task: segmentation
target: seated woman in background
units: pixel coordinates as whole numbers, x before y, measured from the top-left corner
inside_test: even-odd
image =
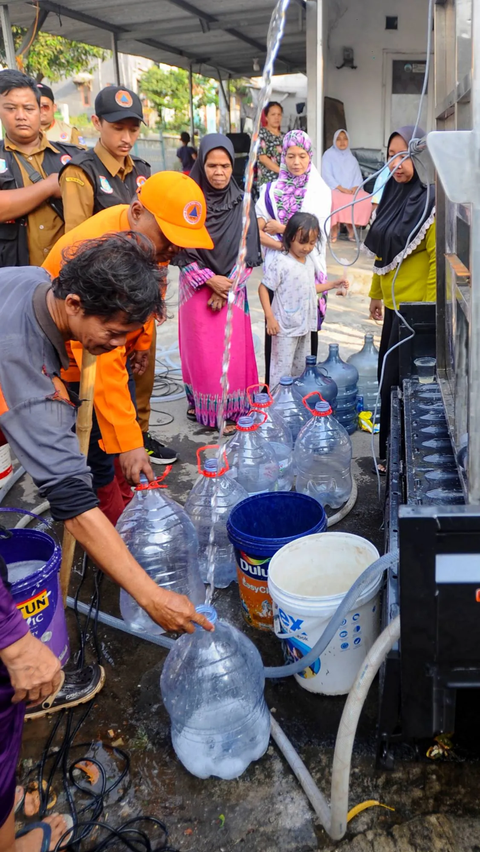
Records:
[[[365,247],[375,259],[370,295],[370,316],[376,320],[384,319],[379,353],[378,376],[380,382],[383,364],[387,351],[399,341],[399,321],[394,308],[405,302],[436,302],[435,187],[422,184],[411,158],[404,159],[415,128],[411,125],[397,129],[390,137],[388,147],[389,170],[393,173],[385,186],[375,219],[365,240]],[[387,444],[390,422],[390,404],[391,388],[399,384],[399,364],[398,351],[393,351],[386,360],[381,389],[380,431],[379,440],[379,471],[384,475]],[[418,127],[416,135],[420,137],[426,134]],[[400,262],[402,266],[398,271],[392,294],[393,282]],[[407,246],[407,242],[413,230],[415,234]]]
[[[356,226],[364,227],[369,223],[372,211],[372,205],[367,193],[360,189],[356,199],[356,203],[341,210],[349,201],[349,197],[353,195],[363,180],[359,165],[349,146],[349,136],[346,130],[340,129],[334,134],[333,144],[324,154],[322,158],[322,176],[325,181],[332,191],[332,217],[330,221],[330,234],[331,242],[336,242],[340,224],[346,224],[350,241],[355,241],[352,219]]]
[[[272,101],[268,103],[264,110],[264,114],[266,122],[266,126],[260,128],[259,137],[257,183],[259,187],[266,183],[277,179],[279,172],[283,141],[284,136],[281,131],[281,126],[283,115],[283,107],[277,102]]]
[[[211,250],[186,249],[176,256],[173,264],[180,267],[179,294],[179,342],[183,379],[188,403],[187,418],[210,428],[221,427],[218,418],[222,397],[220,382],[222,374],[227,313],[227,299],[235,277],[237,257],[242,229],[242,208],[243,194],[233,178],[234,149],[231,141],[224,134],[207,134],[201,141],[196,162],[189,176],[203,189],[207,207],[206,226],[214,244]],[[258,382],[258,377],[247,296],[246,283],[253,267],[261,264],[259,233],[253,206],[247,240],[246,269],[236,290],[233,308],[228,377],[228,392],[224,416],[227,420],[226,435],[235,432],[235,421],[250,409],[246,388]]]

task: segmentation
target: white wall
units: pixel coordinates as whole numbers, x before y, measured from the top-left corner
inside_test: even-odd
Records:
[[[328,52],[325,64],[325,94],[343,101],[352,147],[382,148],[384,144],[385,116],[385,90],[388,63],[386,51],[397,51],[401,53],[426,54],[428,0],[359,0],[328,0]],[[342,50],[344,46],[354,48],[356,71],[346,67],[338,71],[336,66],[342,64]],[[385,19],[387,15],[398,16],[398,31],[385,30]]]

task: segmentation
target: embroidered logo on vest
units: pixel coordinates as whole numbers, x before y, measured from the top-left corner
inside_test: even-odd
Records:
[[[100,175],[99,178],[100,184],[100,188],[104,193],[109,194],[113,194],[113,189],[110,184],[106,177]]]

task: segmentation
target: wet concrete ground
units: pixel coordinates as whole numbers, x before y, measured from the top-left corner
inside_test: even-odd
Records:
[[[71,758],[94,754],[104,763],[109,779],[117,778],[124,762],[100,744],[117,744],[129,753],[131,762],[127,777],[107,798],[104,819],[115,826],[140,813],[154,815],[168,824],[172,848],[185,852],[308,852],[335,848],[316,819],[300,787],[273,742],[265,756],[235,781],[200,780],[188,774],[177,761],[170,742],[168,717],[160,698],[159,679],[166,652],[158,647],[99,625],[98,635],[108,680],[75,741],[94,744],[72,752]],[[396,809],[369,808],[351,822],[347,837],[336,847],[344,852],[480,852],[480,831],[478,796],[480,773],[475,724],[471,725],[473,692],[467,702],[468,727],[457,732],[454,760],[434,763],[425,757],[426,745],[399,748],[393,772],[375,769],[377,694],[375,683],[362,712],[352,763],[350,806],[372,798]],[[267,682],[265,700],[327,797],[335,736],[345,699],[311,695],[291,678]],[[152,432],[177,448],[181,456],[168,478],[169,494],[183,504],[196,475],[195,450],[215,437],[185,420],[185,399],[170,403],[164,399],[155,406],[164,413],[152,417]],[[358,432],[353,436],[354,470],[359,490],[357,505],[337,528],[369,538],[382,553],[383,533],[376,478],[371,473],[370,436]],[[379,331],[366,317],[368,302],[361,287],[346,300],[331,296],[327,323],[321,335],[321,354],[326,353],[326,342],[340,341],[342,354],[359,349],[364,331]],[[219,615],[244,630],[256,644],[266,665],[283,662],[277,638],[248,628],[241,618],[237,585],[214,594]],[[26,724],[19,776],[23,779],[39,757],[56,717]],[[25,477],[10,494],[5,504],[32,508],[40,501],[29,478]],[[102,609],[118,616],[118,589],[106,579],[102,594]],[[259,344],[263,331],[253,281],[251,285],[252,321]],[[175,320],[162,328],[159,342],[167,347],[176,342]],[[57,810],[66,810],[60,773],[53,782],[58,798]],[[67,612],[72,644],[76,646],[75,620],[71,611]],[[88,603],[93,586],[89,576],[80,597]],[[77,557],[72,591],[79,581],[79,561]],[[171,425],[154,426],[173,417]],[[94,659],[92,642],[87,654]]]

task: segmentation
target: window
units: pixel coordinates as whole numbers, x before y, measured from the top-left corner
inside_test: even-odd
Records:
[[[82,106],[87,107],[91,107],[91,89],[88,84],[84,84],[79,87],[81,96]]]
[[[388,30],[398,30],[398,17],[396,16],[386,16],[386,20],[385,29]]]

